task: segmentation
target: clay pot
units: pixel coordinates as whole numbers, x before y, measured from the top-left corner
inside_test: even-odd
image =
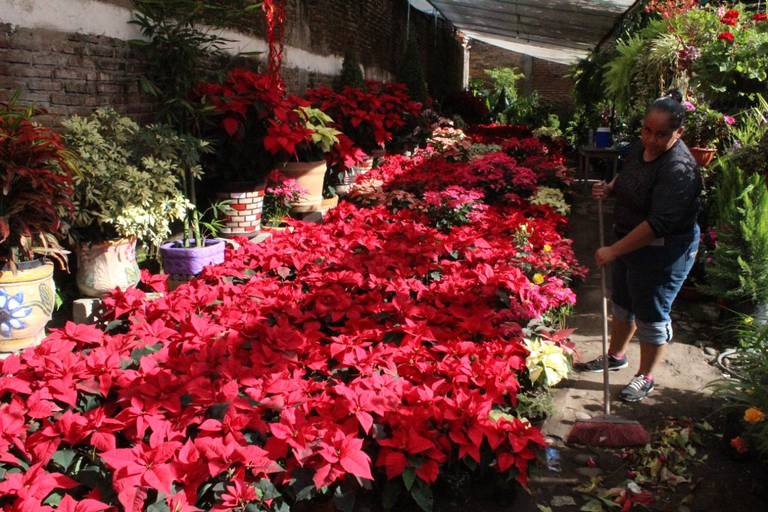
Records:
[[[336,207],[337,206],[339,201],[339,196],[337,195],[332,196],[334,197],[328,198],[323,198],[321,205],[321,209],[325,211],[325,210],[329,210]]]
[[[302,196],[292,207],[292,212],[301,213],[316,211],[320,209],[323,199],[322,195],[324,182],[326,171],[326,162],[323,160],[312,162],[287,162],[281,172],[287,178],[296,180],[301,187],[306,191]]]
[[[50,321],[55,301],[55,287],[53,277],[54,268],[52,263],[41,260],[20,263],[16,273],[6,269],[0,271],[0,353],[16,352],[38,344],[45,336],[45,326]]]
[[[126,289],[139,283],[140,274],[135,253],[136,239],[128,238],[93,244],[80,244],[77,249],[78,268],[76,279],[80,292],[89,297],[101,297],[118,287]]]
[[[689,150],[697,163],[700,167],[704,167],[708,165],[713,159],[716,153],[716,148],[712,148],[690,147]]]

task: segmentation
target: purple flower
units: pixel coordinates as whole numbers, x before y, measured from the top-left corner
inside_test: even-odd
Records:
[[[724,115],[723,118],[724,121],[727,125],[731,126],[735,124],[736,122],[735,118],[731,116],[727,115]]]
[[[685,109],[690,112],[694,111],[696,108],[694,104],[689,101],[685,100],[687,101],[683,101],[682,104]]]

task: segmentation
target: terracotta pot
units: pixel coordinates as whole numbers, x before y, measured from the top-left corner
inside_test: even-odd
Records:
[[[287,178],[296,180],[299,184],[306,192],[292,207],[292,212],[299,213],[315,211],[320,209],[323,199],[322,195],[324,182],[326,171],[326,164],[324,160],[312,162],[288,162],[282,170],[282,174]]]
[[[716,153],[716,148],[712,148],[690,147],[689,150],[699,166],[704,167],[708,165],[713,159]]]
[[[337,195],[332,196],[334,197],[328,198],[323,198],[321,206],[322,210],[329,210],[336,207],[337,206],[339,201],[339,196]]]
[[[140,275],[135,253],[136,239],[131,238],[103,242],[95,244],[82,244],[77,247],[78,269],[76,279],[79,290],[87,297],[101,297],[118,287],[125,289],[138,283]]]
[[[221,219],[224,225],[219,232],[224,238],[232,238],[236,236],[253,237],[257,236],[261,228],[261,219],[266,183],[244,182],[233,182],[228,185],[227,189],[216,194],[217,198],[230,201],[230,212]]]
[[[15,274],[9,270],[0,271],[0,352],[5,353],[19,351],[38,344],[45,337],[45,326],[51,318],[55,301],[55,287],[53,279],[53,264],[40,259],[35,261],[22,263]]]
[[[204,247],[194,247],[194,241],[190,241],[190,247],[183,247],[180,241],[169,242],[161,245],[160,249],[164,272],[178,278],[188,278],[200,274],[205,266],[224,262],[225,241],[220,239],[206,239]]]

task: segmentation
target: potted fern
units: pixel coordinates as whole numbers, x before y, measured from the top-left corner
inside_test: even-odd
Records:
[[[67,265],[66,253],[58,242],[66,230],[64,219],[72,212],[73,170],[71,154],[66,150],[60,136],[50,129],[37,125],[32,121],[33,109],[18,110],[12,101],[0,104],[0,181],[3,192],[0,196],[0,352],[12,352],[37,344],[44,336],[44,329],[52,314],[55,302],[54,261],[65,269]]]

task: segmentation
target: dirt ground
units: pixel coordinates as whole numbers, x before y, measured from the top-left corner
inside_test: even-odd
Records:
[[[681,431],[681,425],[697,425],[689,430],[697,434],[683,446],[688,452],[678,484],[673,484],[674,477],[658,485],[644,484],[641,488],[649,489],[654,502],[646,507],[651,510],[680,511],[763,510],[768,496],[768,473],[765,466],[753,459],[737,460],[721,434],[726,427],[720,402],[712,397],[705,385],[724,376],[712,362],[718,346],[718,308],[713,304],[678,300],[673,308],[675,338],[655,376],[657,387],[645,401],[631,405],[613,400],[613,412],[627,419],[637,420],[651,433],[654,443],[664,443]],[[532,471],[531,496],[519,495],[513,508],[498,509],[528,511],[551,510],[564,512],[577,511],[589,503],[587,510],[610,510],[604,501],[600,509],[594,502],[599,489],[626,488],[627,482],[636,477],[637,466],[652,460],[655,456],[628,452],[605,450],[565,446],[563,442],[576,420],[600,414],[602,410],[602,374],[576,374],[557,387],[555,395],[555,413],[542,427],[560,453],[561,472],[538,468]],[[577,329],[573,337],[582,360],[589,360],[601,353],[601,304],[600,275],[594,266],[592,255],[598,244],[597,208],[586,192],[579,188],[574,195],[570,231],[580,262],[591,266],[590,276],[577,289],[578,301],[569,326]],[[616,397],[619,391],[634,375],[639,357],[639,346],[634,340],[629,349],[630,368],[610,373],[612,396]],[[611,204],[606,205],[606,229],[609,229]],[[590,482],[598,482],[595,489],[588,489]]]

